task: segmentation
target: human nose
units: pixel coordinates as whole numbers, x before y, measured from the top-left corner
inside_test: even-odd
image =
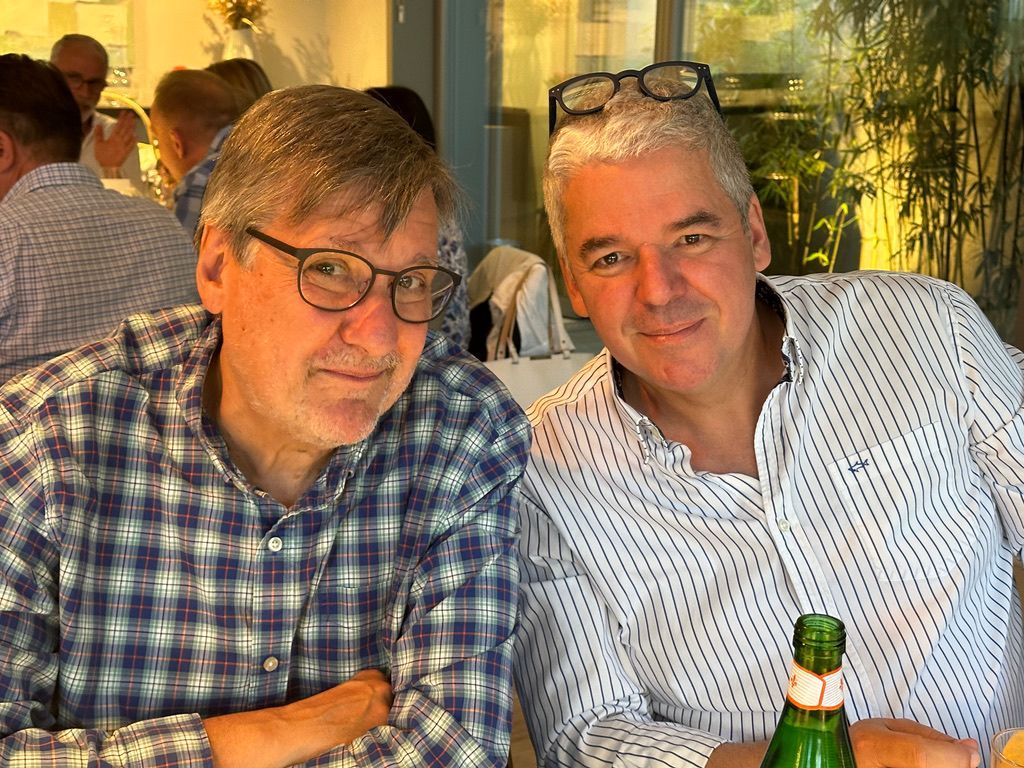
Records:
[[[337,313],[339,317],[339,334],[345,342],[362,347],[372,353],[382,353],[391,351],[394,347],[398,331],[398,323],[402,322],[395,314],[391,298],[391,284],[394,278],[378,274],[367,292],[355,305],[344,311]]]
[[[682,288],[684,281],[679,266],[665,248],[652,244],[643,244],[637,251],[637,269],[636,294],[639,301],[650,306],[659,306],[667,304],[677,297]]]

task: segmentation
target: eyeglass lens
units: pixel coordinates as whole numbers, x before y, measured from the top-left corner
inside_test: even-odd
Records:
[[[700,84],[701,74],[689,65],[667,64],[648,69],[641,74],[641,85],[652,96],[662,99],[684,98],[692,94]],[[561,101],[566,111],[570,113],[581,114],[598,109],[609,101],[616,92],[616,77],[603,74],[596,74],[581,78],[567,86],[561,91]]]
[[[348,309],[359,302],[372,286],[374,274],[369,263],[354,255],[332,252],[312,253],[305,261],[300,278],[300,287],[303,298],[314,306],[330,310]],[[400,271],[393,279],[391,290],[393,306],[397,316],[406,322],[427,322],[442,312],[454,288],[454,280],[448,272],[428,266],[419,266]]]
[[[71,88],[78,88],[83,85],[87,86],[90,90],[102,89],[106,88],[108,84],[105,80],[96,78],[86,79],[81,75],[77,73],[65,73],[65,78]]]

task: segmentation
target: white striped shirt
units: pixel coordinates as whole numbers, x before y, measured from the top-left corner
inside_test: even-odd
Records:
[[[769,738],[780,715],[792,653],[792,625],[799,614],[821,611],[843,619],[848,632],[844,673],[848,717],[907,717],[961,738],[978,738],[985,755],[992,732],[1008,725],[1024,725],[1024,632],[1011,561],[1024,542],[1024,355],[1002,343],[975,304],[957,287],[918,275],[858,274],[765,279],[783,299],[786,329],[782,350],[791,374],[766,398],[754,436],[759,477],[692,471],[688,447],[664,439],[652,423],[618,397],[607,350],[529,411],[535,430],[531,466],[524,481],[521,620],[516,652],[520,698],[543,766],[701,766],[722,740],[749,741]]]

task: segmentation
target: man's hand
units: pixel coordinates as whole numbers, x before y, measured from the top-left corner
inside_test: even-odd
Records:
[[[378,670],[363,670],[340,685],[306,699],[280,707],[222,716],[204,720],[216,768],[276,768],[304,762],[337,746],[348,744],[373,728],[386,724],[393,698],[393,692],[388,678]]]
[[[977,742],[972,739],[958,740],[931,728],[911,720],[875,718],[859,721],[851,725],[850,733],[858,768],[977,768],[981,760]]]
[[[849,728],[857,768],[976,768],[981,764],[977,742],[971,739],[958,740],[912,720],[875,718],[858,721]],[[764,755],[769,742],[752,742],[748,743],[725,743],[715,749],[708,763],[708,768],[758,768]]]
[[[119,169],[136,145],[134,133],[135,114],[126,110],[120,113],[108,137],[104,137],[103,125],[97,124],[93,128],[94,147],[95,155],[99,165],[103,168],[105,173],[109,170]]]

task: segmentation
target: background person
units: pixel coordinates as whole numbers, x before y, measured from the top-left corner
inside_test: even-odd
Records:
[[[189,240],[171,214],[152,201],[104,189],[94,174],[76,162],[81,142],[79,110],[57,68],[18,54],[0,55],[0,382],[26,369],[110,332],[129,314],[197,301],[195,282],[196,255]]]
[[[208,180],[220,154],[221,148],[239,114],[239,109],[234,92],[224,80],[206,70],[172,70],[162,77],[156,88],[150,112],[152,132],[158,143],[160,161],[175,183],[171,196],[174,214],[190,236],[195,236]]]
[[[486,369],[426,325],[450,297],[453,277],[434,266],[438,220],[453,216],[456,189],[449,171],[398,116],[364,94],[327,85],[276,90],[248,111],[228,140],[209,184],[197,278],[203,303],[130,318],[113,335],[32,371],[0,390],[0,763],[278,767],[293,764],[371,766],[506,766],[512,701],[511,654],[517,587],[515,492],[528,452],[528,423],[508,394]]]
[[[467,288],[468,282],[468,260],[463,244],[463,236],[457,222],[453,221],[441,227],[439,232],[437,256],[440,265],[455,272],[462,278],[446,311],[439,321],[438,326],[442,333],[458,345],[469,349],[470,325]],[[414,91],[405,86],[392,86],[367,88],[366,93],[392,108],[436,151],[436,140],[434,126],[428,110],[421,97]]]
[[[551,141],[544,180],[545,203],[573,308],[590,319],[606,348],[574,378],[531,410],[535,439],[522,504],[522,622],[516,648],[521,701],[542,765],[758,766],[783,704],[794,620],[802,613],[823,612],[842,618],[847,630],[844,683],[858,768],[978,765],[993,732],[1024,721],[1024,629],[1011,566],[1024,541],[1024,357],[1003,344],[974,302],[951,284],[915,275],[872,273],[767,278],[762,274],[771,256],[760,207],[737,146],[706,95],[708,82],[688,78],[666,93],[661,79],[687,66],[654,67],[655,81],[638,90],[636,75],[622,78],[618,94],[592,114],[565,117]]]
[[[141,173],[139,153],[135,135],[135,116],[130,110],[122,110],[116,119],[99,112],[97,106],[103,90],[107,85],[106,77],[110,68],[106,49],[96,39],[80,34],[67,34],[57,41],[51,50],[50,61],[64,75],[80,111],[82,146],[79,161],[101,178],[125,178],[144,196],[148,192]]]

